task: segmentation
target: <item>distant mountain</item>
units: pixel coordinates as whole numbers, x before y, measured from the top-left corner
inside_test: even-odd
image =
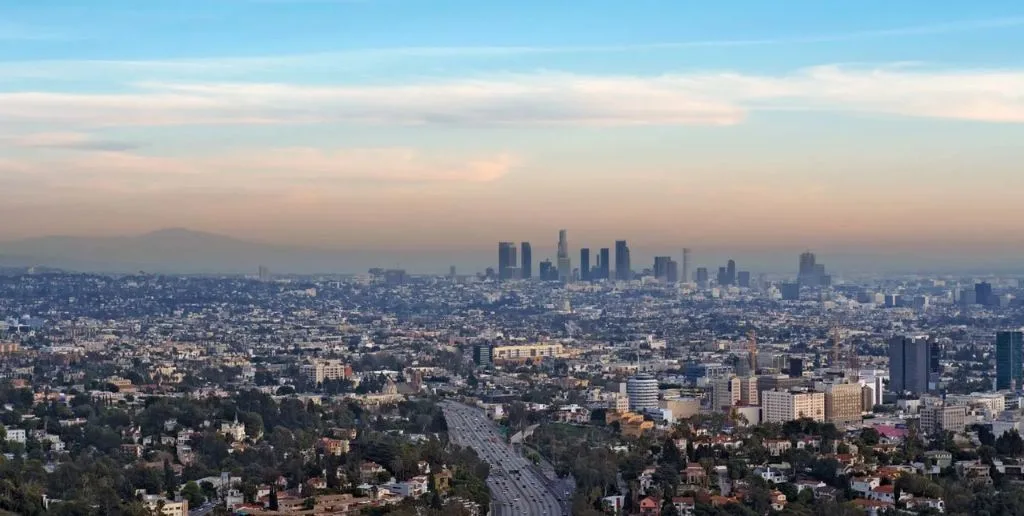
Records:
[[[169,228],[134,236],[98,237],[52,236],[0,242],[0,265],[11,267],[22,266],[43,266],[76,271],[115,273],[144,271],[155,273],[245,273],[254,274],[260,265],[265,265],[273,271],[303,273],[362,272],[375,263],[371,254],[258,243],[222,235],[179,228]]]

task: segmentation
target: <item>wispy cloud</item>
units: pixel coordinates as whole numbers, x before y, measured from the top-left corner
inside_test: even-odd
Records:
[[[287,193],[297,186],[335,191],[350,189],[356,184],[388,185],[411,185],[435,183],[456,184],[486,183],[498,180],[519,164],[520,159],[511,153],[502,152],[471,156],[443,156],[407,148],[362,148],[322,149],[302,147],[240,149],[207,156],[160,156],[117,151],[100,151],[55,158],[0,159],[0,175],[13,190],[28,195],[53,189],[89,196],[98,194],[123,195],[176,191],[181,189],[228,191],[240,189]]]
[[[95,94],[27,92],[0,93],[0,119],[16,123],[28,122],[66,129],[114,126],[248,125],[259,124],[342,124],[488,126],[572,125],[583,126],[684,125],[726,125],[740,123],[749,112],[760,110],[824,110],[977,121],[1024,123],[1024,70],[936,70],[908,67],[855,68],[831,65],[811,68],[778,75],[759,75],[735,73],[703,73],[650,76],[594,76],[557,73],[509,74],[473,79],[423,80],[409,84],[375,86],[225,83],[145,83],[126,93]]]
[[[14,147],[65,150],[88,151],[125,151],[137,148],[137,144],[121,141],[98,139],[86,133],[72,132],[53,132],[49,133],[37,133],[8,137],[0,137],[0,147],[5,145]]]

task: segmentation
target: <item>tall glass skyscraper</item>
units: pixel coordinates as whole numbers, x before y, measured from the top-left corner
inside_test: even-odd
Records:
[[[500,280],[513,279],[515,269],[517,265],[516,252],[516,248],[514,242],[499,242],[498,247],[498,275]]]
[[[581,248],[580,255],[580,268],[579,272],[580,280],[584,281],[588,281],[592,279],[590,265],[590,248]]]
[[[600,248],[599,261],[600,279],[606,280],[610,279],[610,248]]]
[[[996,390],[1018,390],[1024,388],[1024,333],[1020,331],[999,331],[996,336]]]
[[[616,280],[631,280],[632,276],[630,260],[630,251],[625,240],[620,240],[615,243]]]
[[[521,259],[522,263],[521,268],[521,277],[524,279],[530,279],[532,276],[532,248],[530,242],[521,242],[520,249],[521,247]]]
[[[889,343],[889,362],[890,382],[889,387],[892,392],[900,393],[907,392],[918,394],[925,393],[935,389],[941,373],[939,363],[940,348],[935,340],[924,336],[898,336],[891,339]]]

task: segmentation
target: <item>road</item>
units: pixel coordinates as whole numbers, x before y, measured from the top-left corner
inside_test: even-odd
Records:
[[[568,514],[563,503],[568,498],[564,492],[555,493],[548,481],[534,465],[507,444],[495,424],[488,419],[482,410],[453,402],[443,402],[442,406],[447,422],[449,434],[453,443],[473,448],[482,459],[490,465],[490,474],[487,481],[491,492],[493,515],[498,516],[554,516]]]
[[[204,516],[208,514],[213,511],[216,506],[213,502],[207,502],[202,505],[198,507],[189,510],[189,516]]]

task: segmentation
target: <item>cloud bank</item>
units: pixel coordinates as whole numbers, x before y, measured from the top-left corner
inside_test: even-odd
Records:
[[[424,79],[414,83],[369,85],[318,85],[275,83],[141,83],[119,93],[93,93],[16,91],[0,93],[0,120],[77,127],[113,127],[282,124],[344,124],[478,126],[537,126],[731,125],[760,110],[819,110],[972,121],[1024,123],[1024,70],[931,70],[893,66],[867,69],[828,65],[777,75],[760,75],[724,72],[641,76],[599,76],[544,72],[458,79]]]

